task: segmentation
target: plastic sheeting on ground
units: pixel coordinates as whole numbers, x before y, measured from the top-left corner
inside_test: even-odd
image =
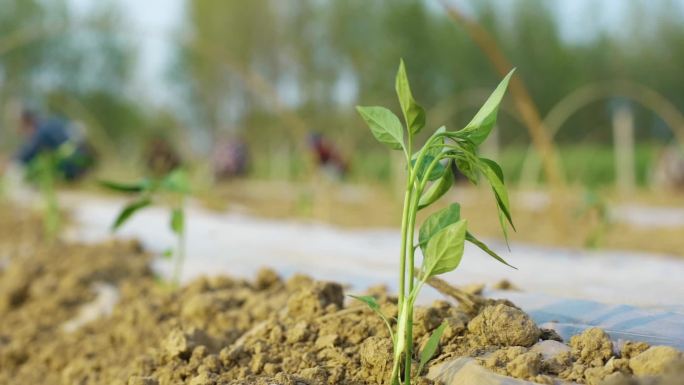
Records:
[[[605,330],[613,340],[619,343],[623,341],[643,341],[653,345],[667,345],[672,346],[680,350],[684,350],[684,312],[681,308],[659,309],[647,309],[626,305],[609,305],[597,302],[586,300],[556,298],[539,294],[535,294],[507,291],[495,291],[486,294],[494,298],[507,298],[533,317],[536,323],[541,327],[554,329],[566,340],[586,329],[592,327],[599,327]]]

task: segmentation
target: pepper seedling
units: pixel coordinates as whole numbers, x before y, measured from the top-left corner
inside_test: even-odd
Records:
[[[162,203],[169,207],[170,212],[169,227],[176,237],[176,247],[174,252],[170,249],[164,252],[164,256],[174,256],[175,261],[172,279],[173,284],[177,286],[180,282],[186,252],[185,248],[186,234],[185,205],[187,198],[191,192],[186,172],[181,169],[176,169],[159,178],[145,178],[133,183],[124,183],[108,181],[100,181],[101,185],[111,190],[136,195],[134,199],[127,203],[121,210],[112,225],[112,231],[116,231],[136,213],[142,209],[157,203]]]
[[[426,117],[424,109],[416,103],[411,92],[403,59],[397,73],[395,86],[405,125],[387,108],[375,106],[369,107],[357,106],[357,110],[377,140],[394,150],[403,151],[408,170],[402,218],[399,268],[398,317],[394,331],[387,316],[381,313],[379,306],[371,296],[357,297],[382,317],[390,331],[394,349],[392,374],[389,383],[396,385],[402,383],[401,373],[402,357],[404,362],[403,384],[410,385],[413,359],[413,314],[415,302],[421,289],[430,278],[456,269],[461,261],[466,241],[470,242],[498,261],[512,267],[507,262],[474,236],[468,229],[467,221],[460,214],[460,206],[457,202],[430,215],[420,227],[417,242],[414,235],[416,216],[418,211],[432,205],[448,191],[455,182],[451,169],[453,163],[472,183],[477,184],[481,174],[491,187],[496,201],[501,227],[507,242],[507,226],[514,228],[510,213],[509,201],[501,168],[495,161],[478,156],[478,148],[485,140],[495,126],[498,109],[513,71],[504,78],[474,117],[464,128],[458,131],[449,131],[443,126],[437,129],[417,152],[413,149],[415,136],[425,127]],[[420,354],[420,371],[435,352],[444,327],[438,327]],[[422,264],[419,271],[415,270],[415,252],[419,247],[423,255]]]
[[[54,240],[58,233],[61,226],[61,217],[56,192],[56,185],[58,177],[58,156],[56,151],[42,152],[38,155],[29,163],[27,171],[27,178],[38,186],[42,198],[43,212],[43,227],[48,240]]]
[[[62,223],[62,219],[57,196],[57,183],[61,180],[66,180],[67,177],[63,171],[63,166],[69,164],[73,166],[79,166],[87,164],[87,160],[80,157],[76,151],[76,146],[73,142],[67,141],[56,149],[42,151],[30,161],[27,167],[26,179],[38,186],[42,198],[43,210],[43,225],[46,236],[49,241],[53,241],[59,233]]]

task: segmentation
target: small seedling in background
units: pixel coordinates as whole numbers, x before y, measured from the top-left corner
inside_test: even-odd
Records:
[[[396,91],[404,118],[405,128],[397,116],[385,107],[357,107],[358,112],[368,125],[375,138],[392,149],[402,151],[405,157],[408,171],[402,219],[397,326],[394,332],[387,317],[381,313],[380,308],[372,296],[356,297],[381,316],[389,328],[394,347],[393,366],[390,382],[395,385],[402,383],[400,374],[402,357],[404,362],[403,384],[410,385],[413,356],[413,309],[420,290],[431,277],[454,270],[460,264],[466,240],[472,243],[500,262],[510,266],[507,262],[476,238],[467,228],[467,221],[460,216],[460,205],[455,203],[429,216],[420,228],[416,244],[414,238],[415,220],[418,211],[431,205],[444,195],[454,183],[451,167],[452,163],[473,183],[477,184],[481,174],[492,188],[497,205],[502,229],[507,240],[507,225],[512,226],[508,197],[501,168],[495,161],[477,156],[478,146],[484,142],[495,125],[498,108],[504,94],[513,71],[505,77],[468,125],[460,131],[448,131],[444,126],[437,129],[420,149],[414,152],[414,138],[424,128],[426,120],[424,109],[417,104],[412,95],[403,61],[401,61],[396,78]],[[420,354],[420,371],[436,351],[444,327],[438,327]],[[422,249],[423,259],[420,271],[415,271],[414,257],[417,247]]]
[[[170,209],[169,227],[178,239],[175,250],[168,249],[162,254],[166,257],[175,256],[174,270],[172,280],[175,285],[179,284],[185,257],[185,237],[186,233],[185,212],[185,203],[190,191],[189,183],[185,171],[177,169],[160,178],[150,179],[146,178],[134,183],[121,183],[102,180],[101,185],[111,190],[136,195],[135,199],[126,204],[119,213],[112,225],[112,231],[116,231],[137,212],[146,207],[159,203],[167,205]]]
[[[47,237],[50,241],[54,240],[60,231],[62,220],[57,195],[56,186],[59,181],[68,179],[64,172],[64,167],[71,166],[79,166],[86,163],[88,159],[82,159],[77,152],[77,148],[74,143],[66,142],[55,150],[41,152],[29,163],[26,176],[29,181],[37,185],[42,197],[44,214],[43,215],[44,230]]]
[[[61,219],[58,201],[56,194],[56,182],[58,177],[57,158],[56,152],[53,151],[49,152],[44,152],[35,157],[28,165],[27,176],[29,180],[37,185],[41,194],[43,207],[43,225],[46,236],[50,240],[54,240],[58,233],[61,226]]]
[[[587,227],[588,231],[584,240],[584,246],[591,249],[599,248],[606,232],[609,228],[611,224],[609,206],[603,197],[595,190],[589,188],[585,193],[576,215],[579,218],[586,219],[589,224]]]

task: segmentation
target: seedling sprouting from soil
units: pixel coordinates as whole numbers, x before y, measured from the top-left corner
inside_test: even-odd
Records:
[[[177,240],[175,251],[166,251],[164,256],[174,256],[175,261],[172,281],[175,285],[179,284],[185,257],[185,236],[186,232],[185,215],[185,202],[190,192],[189,182],[185,171],[177,169],[160,178],[152,179],[146,178],[134,183],[122,183],[107,181],[100,182],[103,186],[112,190],[136,195],[135,199],[127,203],[119,213],[112,225],[112,231],[116,231],[137,212],[144,208],[157,203],[162,203],[169,207],[170,211],[169,227],[175,235]]]
[[[46,236],[50,240],[54,239],[59,231],[61,220],[56,192],[56,182],[58,175],[57,163],[58,164],[56,152],[45,152],[40,154],[29,163],[27,177],[37,185],[42,197],[43,205],[43,225]]]
[[[88,161],[80,158],[76,152],[75,144],[67,141],[55,150],[45,151],[38,154],[28,165],[26,176],[28,180],[37,185],[42,197],[43,211],[43,223],[45,234],[49,240],[54,240],[60,230],[62,221],[56,190],[56,186],[58,181],[66,178],[62,170],[62,166],[69,164],[78,166],[82,162]]]
[[[357,107],[358,112],[366,122],[375,138],[392,149],[403,151],[408,169],[402,219],[398,303],[398,317],[394,331],[389,319],[380,312],[380,308],[373,297],[357,297],[382,317],[390,331],[394,346],[393,367],[390,382],[395,385],[401,383],[401,364],[404,357],[404,384],[410,384],[413,355],[413,311],[415,302],[421,289],[430,278],[456,269],[460,263],[466,241],[472,243],[500,262],[510,266],[507,262],[475,237],[467,228],[467,221],[460,216],[460,205],[455,203],[429,216],[420,228],[416,243],[414,232],[417,212],[433,204],[447,192],[455,181],[450,166],[455,165],[472,183],[477,184],[481,175],[492,188],[498,209],[499,218],[504,235],[507,240],[507,225],[513,226],[509,208],[509,201],[501,168],[495,161],[478,156],[478,146],[484,142],[495,125],[498,108],[504,94],[513,71],[507,75],[466,127],[458,131],[449,131],[443,126],[437,129],[420,149],[414,151],[414,138],[425,126],[426,118],[424,109],[416,103],[411,92],[403,60],[397,73],[395,86],[405,123],[403,127],[399,118],[385,107]],[[421,370],[434,353],[444,327],[439,327],[421,353],[420,362]],[[420,247],[424,256],[419,272],[415,270],[414,252]]]

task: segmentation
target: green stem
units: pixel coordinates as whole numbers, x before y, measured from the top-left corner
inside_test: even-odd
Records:
[[[173,284],[176,288],[180,287],[180,283],[181,277],[186,251],[186,222],[183,214],[183,225],[180,232],[177,236],[177,246],[176,257],[173,276]],[[184,197],[182,197],[179,206],[180,210],[184,213]]]
[[[392,373],[390,379],[390,383],[393,385],[400,385],[399,373],[400,367],[399,362],[400,364],[400,360],[395,360],[393,363],[393,368]]]
[[[405,290],[406,257],[405,251],[407,242],[407,233],[409,217],[409,211],[412,194],[412,190],[409,185],[406,190],[402,217],[401,240],[400,259],[398,299],[398,314],[401,314],[402,307],[404,302]]]
[[[408,274],[407,272],[409,299],[406,301],[407,311],[407,323],[405,339],[405,363],[404,370],[405,384],[410,385],[411,379],[411,371],[413,351],[413,340],[412,336],[413,318],[413,300],[411,299],[414,288],[415,248],[413,247],[413,243],[418,200],[422,191],[419,188],[415,193],[410,205],[411,205],[409,212],[410,215],[408,227],[408,234],[407,238],[410,242],[405,250],[408,254]]]
[[[413,320],[413,306],[417,291],[414,292],[415,249],[413,245],[417,207],[420,197],[427,183],[427,177],[438,163],[441,157],[436,157],[430,164],[422,180],[415,180],[413,173],[409,183],[411,184],[414,191],[413,197],[410,202],[409,216],[408,225],[408,233],[404,240],[408,239],[412,242],[407,246],[407,242],[403,242],[404,253],[408,253],[408,272],[406,278],[409,280],[408,287],[409,298],[405,301],[405,306],[408,306],[407,313],[407,323],[405,339],[404,381],[406,385],[410,385],[411,381],[411,370],[413,354],[413,340],[412,336]],[[420,162],[422,162],[425,152],[421,152],[417,160],[415,167],[420,167]],[[420,290],[420,285],[416,289]]]
[[[43,195],[45,207],[45,218],[44,222],[46,234],[49,240],[52,241],[56,238],[60,225],[59,210],[55,188],[55,171],[56,165],[52,154],[45,154],[42,160],[41,171],[42,177],[40,178],[41,190]]]
[[[185,257],[185,231],[178,235],[177,252],[173,276],[173,285],[179,288],[180,284],[181,275]]]

